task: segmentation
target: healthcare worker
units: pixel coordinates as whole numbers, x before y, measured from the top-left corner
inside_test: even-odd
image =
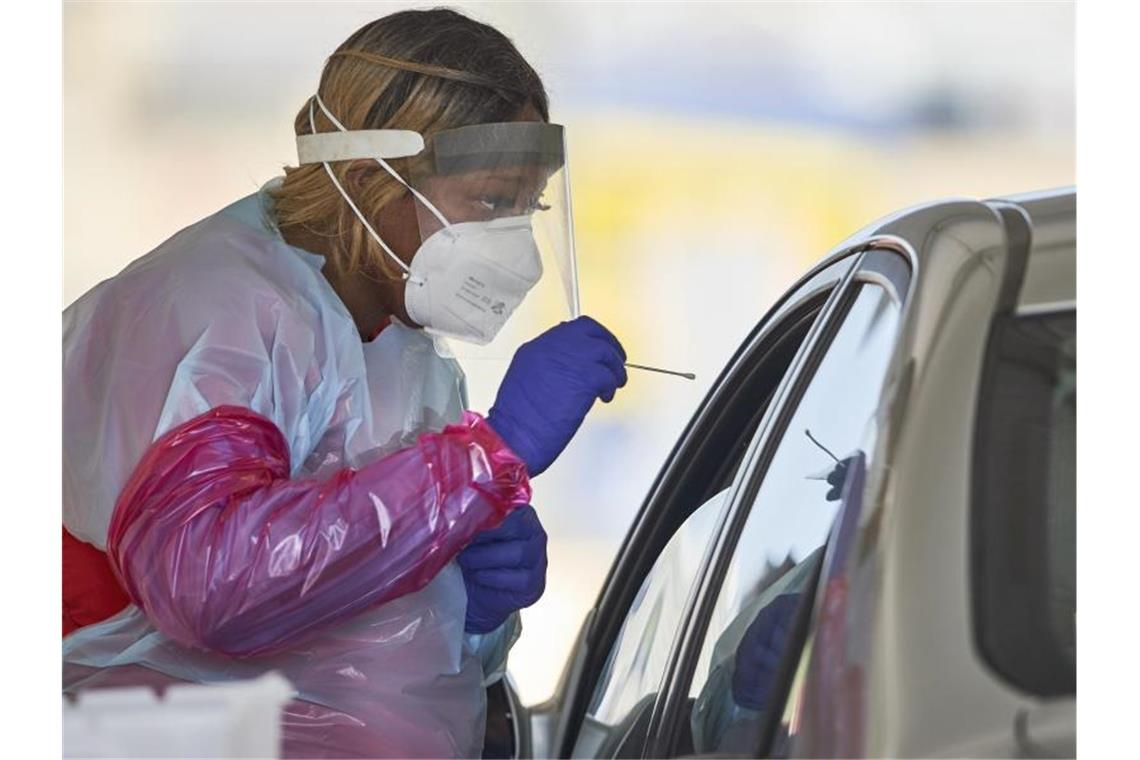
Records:
[[[546,569],[545,534],[531,502],[530,482],[559,456],[597,399],[608,402],[625,382],[624,351],[608,330],[586,316],[559,324],[517,350],[486,417],[467,408],[463,374],[443,346],[446,338],[488,343],[544,272],[537,240],[545,240],[563,277],[569,230],[562,127],[548,123],[548,100],[537,74],[502,33],[448,10],[399,12],[362,27],[334,52],[295,122],[300,164],[256,193],[185,229],[80,298],[64,312],[64,687],[67,692],[112,685],[227,681],[279,670],[298,691],[282,719],[286,757],[477,756],[482,748],[486,684],[503,670],[507,650],[519,633],[517,611],[542,595]]]

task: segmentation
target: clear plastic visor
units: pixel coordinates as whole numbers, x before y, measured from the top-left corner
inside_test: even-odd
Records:
[[[412,161],[408,182],[451,225],[513,217],[529,217],[545,275],[526,301],[537,300],[544,311],[549,310],[552,284],[557,305],[551,321],[578,315],[578,291],[564,131],[561,125],[538,122],[511,122],[473,125],[436,133],[425,140],[425,152]],[[443,221],[419,199],[416,205],[421,238],[425,240],[442,229]]]

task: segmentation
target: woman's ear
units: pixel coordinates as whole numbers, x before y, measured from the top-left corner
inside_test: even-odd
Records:
[[[376,171],[380,170],[381,167],[373,160],[360,159],[352,162],[349,166],[346,176],[346,191],[358,198],[359,194],[372,178]]]
[[[392,239],[388,242],[406,262],[410,262],[411,256],[419,246],[421,237],[415,202],[410,192],[405,191],[381,209],[379,222]]]

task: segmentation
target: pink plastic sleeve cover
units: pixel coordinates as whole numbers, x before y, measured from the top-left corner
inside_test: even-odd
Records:
[[[277,650],[370,607],[423,588],[478,532],[496,525],[515,507],[529,502],[531,493],[525,467],[478,414],[466,412],[461,423],[421,436],[416,444],[356,470],[344,469],[325,480],[290,479],[290,458],[285,438],[271,421],[245,408],[222,405],[166,433],[148,449],[118,498],[110,528],[107,552],[124,588],[160,632],[181,644],[233,656],[253,656]]]

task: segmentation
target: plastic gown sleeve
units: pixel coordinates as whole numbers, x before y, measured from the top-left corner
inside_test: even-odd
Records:
[[[108,553],[126,591],[161,633],[184,645],[234,656],[252,656],[273,651],[365,609],[423,588],[476,533],[496,525],[515,507],[529,502],[530,490],[525,467],[478,414],[466,412],[462,423],[420,437],[416,444],[356,470],[344,469],[325,480],[290,480],[289,451],[284,437],[271,421],[244,408],[223,405],[170,430],[148,449],[120,495],[110,527]]]

